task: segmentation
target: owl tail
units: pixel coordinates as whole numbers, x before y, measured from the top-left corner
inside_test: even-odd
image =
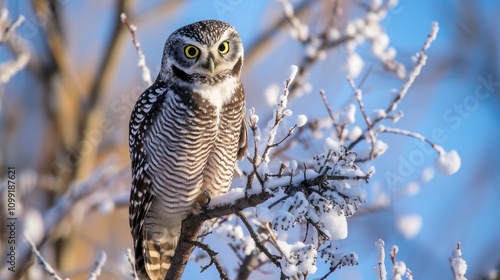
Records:
[[[143,235],[143,253],[145,266],[147,274],[151,280],[163,280],[167,273],[176,249],[180,234],[181,227],[170,227],[164,228],[162,232],[148,232]]]

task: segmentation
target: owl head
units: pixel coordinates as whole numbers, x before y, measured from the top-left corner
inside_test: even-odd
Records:
[[[214,20],[204,20],[183,27],[177,30],[170,35],[166,42],[163,55],[161,74],[165,78],[177,78],[185,82],[213,83],[230,76],[239,76],[240,74],[243,62],[243,47],[239,35],[233,26],[225,22]]]

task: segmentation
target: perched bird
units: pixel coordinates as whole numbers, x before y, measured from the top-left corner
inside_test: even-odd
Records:
[[[132,112],[129,127],[129,148],[132,164],[132,184],[129,211],[129,220],[133,239],[137,271],[141,278],[155,280],[164,278],[170,266],[180,234],[182,220],[192,213],[200,212],[212,197],[227,192],[233,177],[236,160],[241,160],[246,155],[247,143],[244,92],[240,77],[243,61],[243,45],[234,27],[224,22],[213,20],[204,20],[182,27],[171,34],[165,44],[160,72],[154,83],[140,96]]]

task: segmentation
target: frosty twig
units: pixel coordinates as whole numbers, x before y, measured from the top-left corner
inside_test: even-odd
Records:
[[[20,44],[20,39],[16,37],[14,33],[17,28],[21,25],[25,19],[23,15],[19,16],[15,21],[10,24],[7,24],[8,18],[8,10],[3,7],[0,11],[0,46],[7,42],[9,42],[18,56],[14,59],[0,64],[0,84],[4,84],[8,82],[14,75],[26,67],[30,59],[30,54],[25,47]]]
[[[101,271],[106,261],[107,257],[106,253],[103,251],[101,251],[95,260],[93,268],[89,275],[88,280],[97,280],[97,277],[101,275]]]
[[[29,246],[31,250],[31,251],[36,258],[38,263],[47,274],[54,280],[62,280],[62,278],[58,276],[54,269],[52,267],[43,257],[37,249],[35,245],[28,235],[26,234],[25,233],[24,238],[26,242]]]
[[[126,25],[131,34],[133,43],[135,47],[139,57],[138,63],[138,67],[141,68],[142,72],[142,78],[144,82],[148,85],[152,85],[152,80],[151,76],[150,71],[146,64],[145,57],[140,46],[140,44],[136,37],[135,32],[137,29],[137,27],[129,22],[129,21],[126,14],[122,12],[121,17],[122,22]]]
[[[413,84],[415,80],[419,75],[423,66],[426,64],[427,57],[426,52],[430,46],[430,45],[436,38],[439,29],[438,25],[435,21],[432,25],[431,31],[428,36],[423,46],[420,51],[417,55],[417,61],[404,84],[398,92],[393,100],[385,110],[385,114],[382,114],[371,122],[373,128],[377,124],[382,120],[387,118],[392,112],[396,110],[400,102],[402,101],[409,89]],[[359,137],[350,143],[347,149],[352,149],[365,137],[363,132]],[[363,131],[365,132],[369,131],[372,127],[368,127]]]

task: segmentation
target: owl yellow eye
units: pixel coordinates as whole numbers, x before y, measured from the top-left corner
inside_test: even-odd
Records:
[[[229,43],[226,41],[225,41],[219,45],[218,49],[221,54],[224,54],[228,53],[229,49]]]
[[[190,59],[192,59],[196,58],[199,54],[199,49],[196,47],[192,45],[189,45],[185,47],[184,52],[186,57]]]

